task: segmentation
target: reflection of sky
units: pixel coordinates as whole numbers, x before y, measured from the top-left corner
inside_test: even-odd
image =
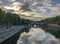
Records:
[[[59,44],[59,40],[57,39],[52,35],[48,33],[47,33],[43,30],[39,28],[31,28],[29,32],[30,33],[25,33],[25,32],[21,34],[21,35],[18,41],[17,40],[17,44]]]
[[[30,9],[34,9],[34,11],[38,12],[39,14],[45,14],[45,15],[53,15],[53,16],[60,15],[60,0],[33,0],[33,3],[30,6],[33,6],[33,8]],[[16,3],[16,2],[24,3],[24,0],[0,0],[0,6],[11,6],[12,3]],[[30,1],[31,1],[31,0]],[[30,2],[31,3],[31,2]],[[38,8],[37,8],[38,7]]]
[[[55,5],[60,3],[60,0],[52,0],[54,6]]]

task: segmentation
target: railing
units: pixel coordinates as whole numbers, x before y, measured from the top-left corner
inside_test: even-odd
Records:
[[[5,30],[7,31],[1,32],[0,33],[0,43],[1,43],[9,38],[18,32],[25,28],[27,28],[27,27],[23,25],[21,26],[13,26],[12,28]]]

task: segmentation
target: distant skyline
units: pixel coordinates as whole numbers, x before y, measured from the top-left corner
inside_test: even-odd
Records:
[[[29,2],[32,4],[29,6],[34,6],[29,8],[33,9],[32,10],[40,14],[50,15],[51,16],[55,16],[60,15],[60,0],[33,0],[33,3]],[[10,6],[14,3],[18,3],[17,2],[20,4],[24,4],[24,0],[0,0],[0,6],[7,6],[11,8],[13,8],[13,5],[12,7]],[[30,1],[32,0],[28,0]]]

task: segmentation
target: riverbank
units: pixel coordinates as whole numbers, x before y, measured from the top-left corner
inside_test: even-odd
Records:
[[[22,32],[20,30],[19,32],[9,38],[1,43],[2,44],[16,44],[18,39],[19,39],[20,35]]]
[[[0,43],[3,44],[16,44],[17,41],[21,33],[25,32],[29,32],[29,28],[30,29],[28,26],[25,25],[21,26],[16,26],[16,27],[9,30],[5,33],[1,33],[4,35],[0,36]]]
[[[54,35],[55,37],[60,39],[60,25],[53,24],[49,24],[47,25],[49,26],[45,27],[44,28],[45,31],[50,33]]]
[[[0,36],[1,34],[0,39],[0,43],[1,43],[9,38],[14,35],[18,32],[28,28],[29,27],[23,25],[21,26],[15,26],[12,28],[6,30],[2,32],[0,32]]]

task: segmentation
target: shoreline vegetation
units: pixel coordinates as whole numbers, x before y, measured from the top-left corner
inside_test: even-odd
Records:
[[[20,16],[16,14],[11,13],[7,13],[0,8],[0,31],[10,28],[13,26],[20,25],[29,25],[27,24],[31,23],[31,21],[27,19],[24,19],[20,18]]]
[[[48,32],[54,35],[55,37],[60,39],[60,16],[56,16],[56,17],[49,18],[41,21],[42,22],[43,22],[48,26],[44,29],[47,33]]]

